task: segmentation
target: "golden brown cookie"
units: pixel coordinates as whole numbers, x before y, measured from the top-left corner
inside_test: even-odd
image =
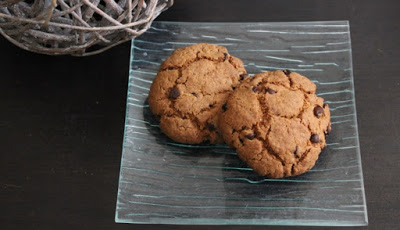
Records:
[[[241,60],[230,55],[225,47],[209,44],[202,43],[175,50],[170,57],[163,62],[158,73],[151,86],[148,99],[151,111],[156,115],[160,117],[160,128],[165,134],[176,142],[193,144],[200,143],[207,141],[211,143],[222,143],[223,141],[218,130],[218,115],[221,111],[221,106],[225,103],[228,96],[239,84],[242,79],[248,76]]]
[[[242,84],[233,92],[223,107],[225,111],[220,115],[219,126],[226,143],[237,150],[238,156],[260,175],[272,178],[279,178],[298,175],[307,171],[313,167],[322,149],[326,146],[325,135],[328,135],[331,129],[329,105],[325,104],[323,99],[315,95],[316,87],[309,79],[294,72],[278,70],[274,72],[267,72],[258,74],[244,80]]]

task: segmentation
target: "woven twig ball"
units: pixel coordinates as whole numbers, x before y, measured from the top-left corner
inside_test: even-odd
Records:
[[[0,33],[6,38],[14,44],[24,49],[35,52],[51,55],[56,55],[69,54],[79,56],[85,56],[99,53],[103,51],[133,38],[145,32],[150,26],[152,22],[161,12],[169,7],[173,4],[173,0],[0,0]]]

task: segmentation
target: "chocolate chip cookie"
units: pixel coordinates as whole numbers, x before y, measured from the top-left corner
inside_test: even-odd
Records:
[[[156,115],[160,117],[160,127],[163,132],[174,141],[182,143],[195,144],[207,141],[211,143],[222,143],[223,141],[219,133],[218,124],[219,113],[229,94],[239,85],[240,81],[248,76],[241,60],[230,55],[225,47],[211,44],[202,43],[175,50],[162,64],[156,77],[151,86],[148,99],[151,111]]]
[[[316,85],[304,76],[288,70],[282,71],[278,70],[274,72],[267,72],[258,74],[244,80],[242,84],[233,92],[223,107],[225,111],[220,115],[219,126],[226,143],[237,150],[238,156],[260,175],[272,178],[279,178],[300,175],[313,167],[321,151],[326,145],[325,137],[331,131],[330,114],[329,107],[322,98],[315,96]]]

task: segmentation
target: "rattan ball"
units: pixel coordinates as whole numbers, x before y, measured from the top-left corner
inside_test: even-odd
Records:
[[[150,27],[152,22],[161,12],[165,10],[173,4],[173,0],[0,0],[0,33],[7,39],[18,47],[34,52],[51,55],[66,55],[85,56],[99,53],[142,34]]]

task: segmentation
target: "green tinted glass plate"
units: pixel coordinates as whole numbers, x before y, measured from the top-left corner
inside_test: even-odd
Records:
[[[147,32],[132,42],[132,46],[125,130],[116,212],[116,223],[177,224],[314,225],[367,225],[367,217],[358,136],[352,69],[350,31],[347,21],[327,22],[265,23],[193,23],[155,22]],[[161,62],[167,58],[174,49],[201,42],[219,44],[227,47],[231,54],[242,59],[249,73],[287,69],[298,72],[310,78],[318,87],[317,94],[323,97],[330,104],[332,119],[332,133],[328,139],[328,146],[321,154],[316,166],[306,174],[286,179],[268,179],[258,176],[238,159],[237,154],[225,145],[186,145],[175,143],[160,132],[157,121],[150,111],[147,99],[150,85],[157,72]]]

